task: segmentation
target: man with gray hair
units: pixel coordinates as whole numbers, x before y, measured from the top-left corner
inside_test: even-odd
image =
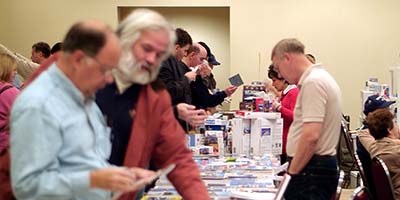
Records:
[[[163,168],[171,164],[176,164],[176,168],[170,173],[168,177],[182,197],[189,200],[198,199],[209,199],[208,193],[204,184],[200,178],[198,167],[192,158],[192,154],[187,147],[185,133],[174,116],[173,109],[170,96],[161,81],[156,79],[159,71],[161,61],[169,56],[174,44],[175,36],[172,28],[165,18],[156,12],[145,9],[137,9],[128,16],[118,27],[117,32],[122,44],[122,54],[118,68],[113,72],[114,82],[98,92],[96,100],[105,117],[108,124],[112,129],[112,150],[110,162],[119,166],[125,166],[148,167],[151,161],[158,169]],[[129,193],[120,198],[125,199],[133,199],[138,195],[134,193]]]
[[[296,39],[284,39],[277,43],[273,49],[271,58],[274,68],[286,80],[290,83],[298,85],[299,91],[294,112],[294,119],[289,130],[287,142],[287,153],[290,164],[287,173],[293,176],[285,193],[285,199],[330,199],[336,190],[338,173],[337,169],[338,165],[336,157],[336,147],[339,139],[342,108],[341,92],[339,87],[333,78],[321,64],[313,64],[309,61],[304,53],[305,46]]]

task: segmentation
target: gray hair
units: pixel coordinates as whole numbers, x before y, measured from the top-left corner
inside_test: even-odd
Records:
[[[304,54],[305,46],[298,40],[294,38],[287,38],[289,39],[284,39],[278,42],[274,47],[272,51],[271,58],[271,60],[274,56],[278,55],[280,56],[284,53],[297,53]]]
[[[169,33],[170,39],[168,50],[163,57],[163,59],[167,57],[172,51],[175,41],[176,36],[174,30],[168,21],[160,14],[154,11],[147,9],[136,9],[127,17],[120,23],[118,27],[116,32],[120,39],[123,51],[129,51],[132,45],[140,36],[142,32],[150,30],[165,30]]]

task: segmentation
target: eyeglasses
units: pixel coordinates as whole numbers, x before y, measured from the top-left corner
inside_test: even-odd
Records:
[[[113,70],[117,67],[113,66],[110,66],[103,63],[94,57],[86,56],[95,62],[100,66],[99,68],[103,75],[104,74],[106,76],[111,75]]]

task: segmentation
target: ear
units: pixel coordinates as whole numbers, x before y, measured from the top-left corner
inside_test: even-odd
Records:
[[[187,56],[191,59],[193,59],[193,57],[197,54],[194,52],[192,52]]]
[[[180,47],[179,44],[176,44],[175,47],[175,52],[177,52]]]
[[[289,61],[291,58],[290,54],[286,52],[283,54],[283,57],[284,59]]]
[[[71,62],[73,66],[79,66],[86,63],[84,62],[87,62],[86,57],[86,56],[81,50],[77,50],[72,53],[71,52],[70,58],[71,56]]]

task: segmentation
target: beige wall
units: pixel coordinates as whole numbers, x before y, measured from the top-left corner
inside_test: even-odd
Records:
[[[217,82],[217,87],[222,88],[222,89],[227,87],[229,83],[227,77],[230,73],[230,33],[229,24],[230,26],[229,17],[229,7],[152,7],[150,8],[157,11],[165,16],[172,24],[175,28],[179,27],[183,28],[189,32],[194,42],[203,41],[210,47],[212,52],[221,64],[222,65],[214,67],[213,73]],[[122,7],[120,10],[120,15],[122,18],[129,14],[134,8],[132,7]],[[224,104],[224,109],[229,109],[229,104]]]
[[[213,44],[225,38],[216,38],[211,42],[219,55],[224,51],[230,51],[230,58],[220,58],[225,62],[229,63],[229,72],[224,78],[216,80],[224,84],[229,75],[240,72],[245,82],[265,78],[271,49],[276,42],[285,37],[296,37],[305,43],[308,52],[314,53],[318,61],[324,63],[341,87],[343,92],[344,106],[344,112],[351,115],[354,129],[358,124],[358,115],[361,109],[359,92],[367,78],[373,76],[377,77],[383,82],[389,82],[388,67],[399,64],[400,42],[400,26],[398,25],[400,1],[394,0],[351,0],[317,1],[305,0],[301,1],[291,0],[274,1],[268,0],[254,0],[250,1],[236,0],[198,0],[194,1],[182,0],[120,0],[116,1],[106,0],[60,0],[56,1],[48,0],[29,1],[15,0],[1,0],[0,5],[0,41],[14,50],[29,56],[31,44],[42,39],[52,43],[60,40],[68,27],[78,19],[95,18],[103,20],[111,24],[115,27],[117,23],[117,6],[217,6],[230,6],[230,49],[219,49],[218,44],[215,48]],[[234,96],[234,100],[231,108],[237,108],[238,101],[241,95],[239,90]],[[196,41],[200,36],[192,33]]]

